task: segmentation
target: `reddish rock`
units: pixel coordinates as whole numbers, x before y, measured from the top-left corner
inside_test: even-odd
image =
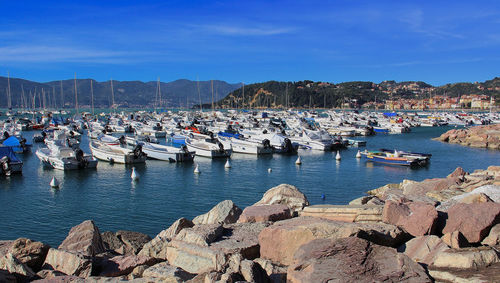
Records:
[[[155,258],[133,255],[128,255],[124,256],[122,255],[120,256],[116,256],[112,258],[108,259],[102,263],[102,270],[100,276],[114,277],[128,274],[133,271],[134,268],[138,266],[145,265],[151,266],[156,262]]]
[[[408,256],[414,261],[428,265],[431,265],[434,261],[434,259],[439,252],[449,249],[449,247],[438,237],[434,235],[428,236],[421,236],[410,240],[400,247],[398,249],[399,252],[402,252]]]
[[[286,205],[280,204],[275,205],[266,205],[250,206],[244,209],[238,220],[239,223],[253,222],[278,221],[287,219],[291,218],[290,208]]]
[[[444,234],[441,238],[442,241],[452,248],[456,249],[466,247],[470,246],[469,245],[469,244],[463,235],[458,231],[454,231],[454,232]]]
[[[461,178],[467,174],[468,174],[463,168],[459,167],[457,167],[452,173],[447,176],[447,178]]]
[[[100,253],[104,252],[105,248],[99,230],[92,220],[87,220],[72,228],[71,229],[66,238],[59,247],[58,249],[67,251],[72,252],[80,253],[86,256],[93,256]]]
[[[44,261],[50,247],[47,245],[41,242],[32,241],[32,240],[24,238],[19,238],[13,242],[8,251],[21,262],[32,269],[33,271],[38,272],[40,269]]]
[[[422,236],[427,234],[431,234],[434,232],[438,218],[438,213],[434,206],[424,203],[419,203],[415,202],[407,204],[399,204],[388,200],[385,204],[383,212],[383,222],[399,226],[405,229],[409,233],[414,236]]]
[[[460,184],[462,183],[461,179],[456,177],[450,178],[442,178],[428,179],[421,182],[409,184],[403,187],[403,191],[404,195],[409,196],[425,196],[427,192],[437,191],[441,191],[449,188],[454,185]]]
[[[418,264],[402,253],[398,253],[395,249],[376,245],[365,240],[354,237],[350,237],[336,240],[330,239],[316,239],[300,247],[297,251],[294,256],[293,264],[288,267],[287,277],[287,281],[292,283],[307,282],[431,282],[423,267]]]
[[[253,205],[263,205],[280,204],[284,204],[288,206],[294,215],[301,211],[304,207],[309,205],[309,200],[308,202],[307,197],[294,186],[286,184],[281,184],[266,191],[261,200]]]
[[[354,236],[369,240],[375,243],[384,245],[397,247],[408,239],[408,235],[396,226],[382,223],[349,223],[329,220],[321,218],[309,217],[298,217],[277,222],[273,225],[262,230],[258,237],[260,246],[260,256],[283,265],[289,265],[292,261],[293,255],[298,248],[311,240],[325,238],[336,239]]]
[[[125,252],[122,254],[137,254],[147,242],[151,241],[152,239],[151,237],[145,234],[133,231],[127,231],[121,230],[116,232],[116,236],[124,243],[125,247]]]
[[[469,243],[476,243],[480,242],[488,235],[490,228],[496,224],[500,223],[500,203],[495,203],[487,202],[485,203],[480,203],[464,204],[460,203],[453,206],[448,210],[448,218],[445,226],[443,230],[444,234],[458,231],[462,233]]]

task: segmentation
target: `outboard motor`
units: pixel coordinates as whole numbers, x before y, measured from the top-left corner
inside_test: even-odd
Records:
[[[262,143],[264,147],[265,148],[269,148],[271,147],[270,142],[268,139],[264,139],[262,142]]]
[[[2,172],[7,176],[9,176],[11,173],[10,160],[8,156],[5,156],[0,159],[0,164]]]
[[[87,161],[84,157],[84,152],[80,149],[78,148],[74,150],[75,154],[75,157],[78,163],[79,168],[85,168],[87,165]]]
[[[3,135],[4,139],[6,139],[10,137],[9,133],[6,131],[4,131]]]
[[[119,141],[120,145],[125,145],[126,143],[125,136],[121,135],[123,136],[120,136]]]
[[[134,157],[134,159],[140,158],[144,153],[142,151],[142,145],[136,145],[136,146],[133,151]]]
[[[290,153],[294,151],[293,146],[290,139],[289,138],[285,138],[284,141],[284,146],[285,152]]]
[[[182,145],[181,149],[184,153],[188,153],[189,151],[186,145]]]
[[[222,152],[224,152],[224,147],[222,143],[218,140],[217,139],[216,143],[219,147],[219,151]]]

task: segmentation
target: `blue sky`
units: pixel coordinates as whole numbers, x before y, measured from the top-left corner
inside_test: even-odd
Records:
[[[76,72],[78,78],[153,81],[159,77],[163,82],[182,78],[205,80],[215,79],[248,83],[276,80],[296,81],[303,80],[338,82],[358,80],[379,82],[385,80],[421,80],[436,85],[464,81],[483,81],[500,75],[500,1],[67,1],[2,1],[0,3],[0,75],[25,78],[38,81],[46,81],[72,78]]]

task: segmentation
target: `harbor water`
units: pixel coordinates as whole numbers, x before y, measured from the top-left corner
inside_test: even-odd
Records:
[[[23,175],[0,177],[0,241],[25,237],[58,246],[72,227],[88,219],[93,219],[101,231],[131,230],[145,233],[153,237],[180,217],[192,218],[209,210],[220,201],[231,199],[240,209],[257,202],[268,189],[283,183],[294,185],[306,194],[311,204],[347,204],[350,200],[362,196],[366,191],[391,183],[398,183],[406,179],[420,181],[424,179],[446,176],[459,166],[466,170],[485,169],[491,165],[500,165],[500,151],[470,148],[431,140],[452,127],[416,127],[410,133],[394,135],[379,135],[358,139],[367,141],[367,149],[383,148],[432,153],[431,163],[427,167],[415,169],[376,164],[355,158],[358,148],[351,148],[340,151],[341,161],[335,161],[336,152],[324,152],[299,150],[303,165],[295,165],[296,156],[274,155],[261,157],[233,154],[230,168],[224,168],[226,160],[213,160],[197,157],[194,163],[172,163],[150,160],[143,164],[134,166],[140,177],[138,181],[132,182],[131,178],[132,166],[99,162],[97,169],[68,172],[43,168],[39,160],[34,153],[40,145],[35,144],[32,153],[18,155],[24,162]],[[54,175],[61,183],[59,189],[51,189],[49,184]],[[88,137],[83,135],[81,146],[83,150],[89,154]],[[199,166],[201,174],[193,173],[196,162]],[[23,133],[29,140],[35,132]]]

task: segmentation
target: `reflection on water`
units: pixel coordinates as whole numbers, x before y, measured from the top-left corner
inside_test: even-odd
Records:
[[[452,145],[430,140],[448,129],[430,128],[416,128],[410,134],[367,137],[368,149],[390,148],[433,153],[432,162],[428,167],[417,169],[376,164],[355,158],[358,148],[341,151],[342,161],[335,161],[336,152],[299,151],[302,161],[300,167],[295,164],[297,156],[275,155],[258,156],[235,154],[231,157],[231,168],[225,168],[226,159],[213,160],[196,156],[195,163],[172,163],[150,160],[145,164],[127,165],[99,162],[97,169],[65,172],[43,168],[34,153],[21,156],[24,162],[23,176],[0,177],[0,210],[3,226],[0,230],[0,239],[14,239],[22,236],[44,241],[52,245],[59,245],[71,227],[87,219],[93,219],[102,231],[125,229],[139,231],[154,236],[180,217],[192,218],[207,211],[222,200],[231,199],[240,207],[248,206],[258,201],[269,188],[284,183],[295,185],[306,194],[311,204],[345,204],[367,191],[389,183],[398,183],[405,179],[418,180],[446,176],[459,165],[467,171],[484,168],[490,165],[499,165],[500,155],[498,151],[468,148],[456,145]],[[49,182],[54,175],[61,183],[59,190],[50,189]],[[132,182],[131,176],[133,166],[141,177],[138,182]],[[89,153],[87,137],[82,136],[82,149]],[[195,164],[199,164],[201,173],[194,174]],[[35,144],[33,151],[39,146]]]

